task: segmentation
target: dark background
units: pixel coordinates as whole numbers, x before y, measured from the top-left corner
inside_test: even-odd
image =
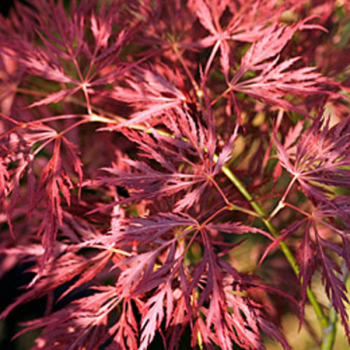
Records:
[[[13,0],[1,0],[0,3],[0,12],[1,14],[6,16],[7,15],[9,10],[13,3]]]

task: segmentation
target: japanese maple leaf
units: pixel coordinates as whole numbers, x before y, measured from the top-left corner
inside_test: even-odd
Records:
[[[148,123],[152,123],[152,119],[165,114],[169,111],[176,111],[184,107],[186,108],[186,102],[190,99],[181,90],[165,77],[153,70],[142,68],[134,68],[123,80],[129,87],[115,86],[112,92],[107,92],[105,95],[113,99],[125,102],[137,110],[130,116],[130,119],[120,124],[116,129],[118,130],[122,127],[133,125]]]
[[[266,30],[267,24],[277,17],[282,9],[276,6],[276,1],[272,0],[258,1],[239,1],[237,2],[225,1],[190,0],[189,5],[190,9],[195,13],[203,27],[210,33],[207,37],[200,39],[197,45],[206,47],[214,45],[210,56],[207,61],[205,71],[205,76],[207,76],[211,65],[218,50],[220,49],[220,62],[223,73],[227,81],[229,80],[229,72],[232,60],[232,55],[229,43],[233,41],[254,42],[260,39]],[[227,16],[226,9],[230,10],[230,16],[225,19],[226,25],[222,25],[224,14]]]
[[[41,225],[39,229],[39,233],[43,233],[42,242],[45,249],[44,258],[42,264],[42,268],[47,260],[51,256],[53,244],[56,238],[59,226],[62,226],[63,211],[61,204],[61,192],[67,204],[70,205],[70,192],[74,187],[73,183],[62,165],[61,152],[61,146],[62,142],[66,146],[69,156],[73,163],[73,167],[79,176],[79,182],[82,183],[82,164],[77,155],[73,144],[63,137],[58,137],[55,142],[53,154],[51,158],[42,171],[38,186],[31,203],[32,210],[44,200],[46,205],[46,208]]]
[[[264,35],[260,40],[253,44],[246,54],[242,58],[240,67],[229,83],[229,91],[233,91],[242,92],[272,105],[275,105],[304,114],[304,113],[287,101],[283,99],[287,94],[298,95],[308,95],[325,93],[324,87],[328,80],[319,73],[315,72],[315,68],[308,67],[290,70],[290,67],[298,61],[298,57],[291,58],[283,62],[279,63],[279,55],[283,49],[292,38],[295,32],[299,30],[314,29],[323,29],[320,26],[306,23],[314,17],[310,17],[291,26],[287,26],[275,24],[271,26],[265,31]],[[256,72],[256,77],[244,80],[244,75],[250,71]],[[236,96],[230,95],[238,113],[240,109]]]
[[[307,287],[311,286],[312,277],[317,269],[321,269],[322,274],[322,278],[327,294],[331,301],[334,308],[340,315],[346,334],[349,340],[350,333],[348,322],[348,317],[345,304],[349,302],[346,292],[346,287],[343,279],[344,273],[332,257],[337,256],[343,260],[346,266],[350,266],[350,251],[349,244],[350,238],[349,221],[350,213],[348,201],[343,195],[326,202],[319,202],[311,214],[293,223],[283,231],[279,239],[272,243],[267,250],[268,252],[282,240],[284,240],[298,232],[302,232],[302,237],[297,251],[296,260],[299,267],[299,279],[302,283],[301,298],[302,312],[300,316],[302,322],[304,311],[304,307],[306,300]],[[341,244],[336,244],[322,234],[322,229],[328,230],[332,236],[339,236]],[[338,219],[344,220],[345,228]]]
[[[113,287],[94,287],[95,291],[92,295],[75,300],[70,304],[64,308],[38,320],[31,321],[24,323],[25,327],[18,335],[33,329],[44,328],[37,340],[37,345],[32,348],[32,350],[39,350],[43,343],[48,350],[61,349],[79,350],[83,348],[89,350],[93,350],[99,347],[108,332],[108,317],[112,310],[118,305],[119,301],[117,296]],[[70,337],[67,336],[67,330]]]
[[[105,342],[111,343],[104,349],[109,350],[135,350],[139,348],[138,342],[139,334],[139,326],[135,317],[134,312],[133,303],[141,304],[141,301],[137,299],[130,299],[123,301],[122,312],[118,322],[109,329],[108,334],[105,338]],[[112,343],[110,341],[112,338]],[[104,342],[100,342],[103,344]]]
[[[91,280],[106,266],[112,255],[111,251],[106,250],[89,258],[78,255],[72,252],[67,252],[67,247],[61,246],[56,248],[53,255],[54,259],[51,259],[50,262],[46,263],[42,271],[40,280],[5,309],[1,314],[1,318],[6,317],[12,310],[20,305],[41,297],[70,281],[75,277],[79,275],[79,279],[74,282],[61,296],[62,298],[73,290],[85,283]],[[28,256],[33,250],[37,256],[43,256],[44,250],[34,246],[26,252],[20,252],[23,256],[23,262],[25,256],[28,260]],[[33,272],[39,272],[41,268],[39,264],[30,270]],[[10,249],[7,253],[16,253],[16,251]]]
[[[269,334],[280,342],[285,349],[291,349],[278,329],[261,310],[261,306],[252,299],[248,297],[242,297],[241,293],[248,292],[251,287],[258,288],[262,288],[259,284],[248,277],[241,274],[237,271],[227,262],[217,257],[213,250],[210,240],[208,227],[201,229],[201,236],[203,240],[204,252],[202,259],[196,270],[192,274],[192,280],[190,285],[190,289],[200,285],[198,292],[199,295],[195,303],[196,313],[200,310],[200,315],[204,315],[206,328],[197,323],[202,319],[199,315],[196,321],[194,330],[200,332],[201,338],[207,343],[213,342],[224,349],[233,349],[233,342],[245,349],[261,349],[263,348],[260,330],[269,329]],[[197,344],[194,336],[196,332],[193,332],[193,344]]]
[[[299,184],[307,196],[317,202],[327,202],[331,204],[329,200],[334,192],[332,188],[339,187],[350,188],[350,170],[348,170],[350,163],[349,147],[350,149],[349,117],[332,127],[329,126],[330,121],[328,118],[326,121],[319,116],[297,141],[295,146],[290,145],[287,149],[275,138],[279,158],[281,163]]]

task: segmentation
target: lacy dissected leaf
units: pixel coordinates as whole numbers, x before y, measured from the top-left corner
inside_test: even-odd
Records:
[[[171,287],[171,279],[168,279],[164,286],[161,286],[159,292],[154,294],[145,304],[142,314],[140,349],[147,349],[149,345],[153,339],[155,335],[155,330],[160,329],[164,316],[164,308],[163,304],[165,304],[167,307],[168,320],[170,320],[172,313],[174,296],[173,298],[173,291]]]
[[[209,4],[203,0],[197,0],[195,1],[189,1],[189,5],[196,14],[203,27],[209,31],[211,35],[203,40],[202,38],[202,43],[206,42],[207,45],[212,41],[215,45],[207,62],[206,73],[207,74],[211,63],[214,58],[217,51],[220,47],[220,61],[225,77],[228,77],[229,68],[231,59],[230,54],[230,49],[227,42],[230,34],[230,29],[222,30],[220,23],[220,18],[228,5],[228,1],[213,1]]]
[[[322,278],[328,296],[332,301],[332,305],[336,311],[340,316],[341,321],[343,325],[348,341],[350,341],[349,316],[347,312],[345,307],[345,303],[349,303],[349,300],[347,296],[347,289],[344,282],[341,278],[342,273],[340,269],[337,264],[333,262],[331,258],[326,254],[325,249],[327,248],[333,250],[333,251],[339,248],[333,244],[328,242],[317,235],[316,237],[317,247],[317,251],[319,255],[320,261],[322,265]]]
[[[293,111],[301,112],[299,109],[289,102],[283,99],[287,94],[296,95],[308,95],[324,93],[324,87],[327,81],[320,73],[315,72],[315,68],[311,67],[307,67],[291,70],[291,66],[301,58],[297,57],[291,58],[279,63],[279,55],[286,45],[292,38],[296,31],[308,29],[323,29],[320,26],[306,23],[313,17],[306,19],[291,26],[286,26],[275,24],[268,28],[261,39],[252,45],[241,61],[241,65],[232,79],[229,84],[232,90],[250,95],[269,104],[279,106]],[[244,80],[244,75],[250,71],[256,72],[256,77]],[[239,111],[238,103],[235,99],[233,103]]]
[[[73,167],[78,173],[80,183],[82,179],[81,163],[75,153],[73,144],[63,138],[56,138],[53,154],[51,158],[42,171],[38,187],[31,205],[33,209],[40,204],[43,199],[45,200],[46,208],[45,214],[39,232],[43,232],[43,237],[42,242],[45,249],[45,261],[50,257],[54,241],[55,241],[59,226],[62,226],[63,212],[61,205],[61,193],[69,206],[71,197],[70,192],[74,187],[73,183],[63,167],[61,156],[61,145],[62,139],[68,151],[70,157],[73,161]]]
[[[146,244],[152,242],[156,242],[158,238],[170,231],[172,231],[181,226],[186,228],[186,232],[198,224],[193,218],[184,216],[177,215],[170,213],[161,213],[157,216],[153,216],[146,218],[134,218],[121,220],[119,231],[111,231],[113,242],[128,244],[136,240],[142,244]]]
[[[286,229],[282,231],[282,235],[270,246],[275,246],[278,242],[299,232],[302,227],[302,233],[303,235],[297,251],[296,260],[299,267],[299,279],[302,283],[301,298],[302,312],[300,316],[302,321],[304,315],[303,311],[307,294],[307,287],[311,287],[312,278],[317,268],[321,269],[322,275],[322,280],[326,288],[327,294],[331,301],[333,306],[340,315],[347,337],[349,337],[348,317],[345,306],[349,302],[346,293],[346,288],[344,280],[344,271],[342,271],[334,259],[335,256],[340,257],[348,267],[350,264],[349,243],[350,235],[349,226],[344,227],[338,220],[345,216],[349,217],[349,208],[338,209],[337,205],[342,204],[345,198],[341,196],[327,202],[322,202],[316,207],[311,216],[294,222]],[[341,240],[341,244],[337,244],[333,242],[328,238],[324,238],[321,229],[325,229],[329,231],[332,236],[339,236]]]
[[[302,314],[300,315],[301,321],[303,317],[304,307],[306,299],[306,295],[307,287],[310,287],[312,278],[317,266],[317,257],[315,244],[310,236],[310,225],[309,221],[306,225],[304,234],[297,251],[296,260],[298,264],[299,268],[299,280],[302,281],[301,300],[302,310]],[[297,229],[296,225],[293,226],[293,231]],[[302,221],[298,224],[302,225],[304,222]]]
[[[33,207],[37,205],[43,196],[43,194],[47,189],[47,195],[52,196],[50,200],[55,203],[59,220],[61,221],[61,217],[59,209],[60,201],[54,179],[55,177],[60,189],[68,204],[70,203],[70,199],[69,190],[74,187],[71,181],[65,172],[59,175],[62,169],[61,150],[61,141],[62,141],[70,162],[74,171],[78,174],[80,184],[81,184],[83,175],[82,168],[82,164],[78,156],[79,152],[77,151],[76,146],[63,136],[57,139],[57,131],[39,121],[27,123],[18,123],[16,128],[15,133],[11,134],[11,141],[4,157],[12,168],[8,175],[13,180],[9,188],[9,193],[13,191],[12,198],[12,202],[14,203],[20,180],[27,169],[30,192],[29,193],[29,198]],[[33,168],[34,158],[37,152],[33,150],[39,142],[45,145],[56,139],[52,157],[42,172],[39,186],[34,197],[34,193],[35,181]],[[22,155],[21,160],[17,155]],[[17,167],[12,166],[17,162]]]
[[[259,288],[259,284],[252,279],[240,274],[228,263],[218,258],[213,251],[209,242],[209,238],[206,231],[202,230],[202,236],[205,241],[205,248],[206,252],[201,261],[202,268],[196,272],[202,277],[196,277],[196,284],[200,281],[201,286],[198,299],[195,305],[197,310],[201,312],[205,317],[206,328],[201,327],[197,330],[201,333],[201,339],[209,339],[219,346],[224,349],[233,349],[233,342],[245,349],[264,349],[261,333],[269,328],[269,335],[277,339],[285,349],[291,349],[276,326],[269,320],[262,310],[262,306],[249,297],[247,293],[251,287]]]
[[[24,330],[18,334],[34,329],[43,328],[41,335],[37,338],[36,344],[31,350],[38,350],[45,346],[45,349],[49,350],[53,349],[80,350],[84,348],[87,350],[94,350],[100,346],[102,341],[107,333],[108,317],[109,313],[118,305],[119,301],[116,295],[114,287],[95,287],[96,291],[90,296],[73,301],[70,305],[44,318],[33,321],[26,322]]]
[[[219,48],[220,48],[220,62],[221,68],[226,79],[228,79],[232,58],[231,48],[228,43],[233,41],[254,42],[258,41],[264,34],[268,35],[269,31],[268,25],[272,20],[277,18],[285,5],[278,8],[275,0],[253,1],[238,2],[224,1],[191,0],[187,3],[190,8],[196,15],[202,26],[210,33],[207,37],[200,39],[197,45],[206,47],[214,45],[210,56],[207,61],[205,73],[207,74],[210,66]],[[220,23],[225,16],[225,27]]]
[[[131,165],[135,172],[123,172],[115,168],[107,169],[103,169],[118,177],[108,177],[99,179],[101,184],[108,185],[112,185],[121,186],[127,189],[131,196],[132,197],[122,200],[121,202],[139,201],[144,199],[148,199],[172,195],[182,190],[202,182],[205,181],[204,176],[199,175],[171,173],[166,173],[155,170],[149,167],[146,163],[142,163],[138,161],[134,161],[128,160],[127,163]]]
[[[28,291],[23,294],[14,302],[5,309],[1,315],[2,318],[6,317],[14,308],[22,304],[41,297],[47,294],[51,291],[71,280],[75,277],[79,275],[80,278],[70,287],[63,293],[61,297],[66,295],[84,283],[88,282],[91,280],[104,268],[111,257],[111,252],[107,251],[103,251],[103,252],[92,257],[88,258],[72,253],[73,252],[63,254],[57,258],[46,263],[42,272],[41,273],[41,278]],[[30,254],[30,250],[28,250],[26,255]],[[37,272],[38,268],[33,271]]]
[[[293,58],[278,64],[277,64],[276,60],[270,63],[257,77],[236,83],[232,87],[234,91],[241,92],[268,103],[269,104],[282,107],[287,110],[294,110],[299,112],[300,111],[289,102],[283,99],[287,94],[297,95],[312,94],[319,94],[324,92],[323,85],[325,81],[321,74],[316,72],[314,67],[309,67],[292,70],[287,70],[300,58]]]
[[[113,338],[112,343],[106,347],[106,350],[136,350],[139,348],[138,335],[139,337],[138,323],[134,314],[133,307],[132,299],[128,300],[124,300],[123,305],[123,309],[120,317],[118,321],[114,326],[110,328],[108,333],[108,337],[106,337],[106,342],[109,338]],[[137,303],[140,303],[139,299]]]
[[[2,165],[6,167],[2,169],[2,177],[6,182],[6,186],[3,190],[2,196],[6,194],[7,200],[3,202],[4,208],[7,214],[10,230],[12,233],[12,228],[11,217],[21,197],[21,182],[23,177],[27,174],[27,191],[26,193],[28,205],[33,203],[35,189],[34,156],[32,150],[37,142],[49,142],[58,135],[55,130],[48,126],[39,123],[21,123],[9,118],[16,126],[7,133],[5,133],[5,137],[0,140],[6,146],[1,148],[1,153]]]
[[[207,223],[206,228],[210,230],[217,230],[222,231],[228,233],[241,234],[249,232],[254,233],[259,233],[268,237],[269,239],[274,240],[273,236],[272,236],[267,232],[258,228],[253,227],[246,225],[244,225],[238,222],[224,222],[226,223],[212,224],[208,224]]]
[[[67,151],[68,156],[69,160],[71,163],[74,170],[78,175],[79,183],[79,187],[81,191],[81,186],[83,178],[83,171],[82,169],[83,165],[79,157],[79,152],[77,146],[75,145],[66,138],[62,136],[63,143]]]
[[[303,190],[308,197],[318,202],[326,202],[331,203],[329,200],[336,187],[350,188],[350,171],[348,168],[350,164],[349,148],[350,144],[349,118],[346,119],[332,127],[329,126],[329,120],[324,123],[322,119],[318,118],[313,123],[302,135],[298,140],[296,144],[296,149],[292,146],[287,149],[275,138],[279,159],[283,167],[287,169],[289,173],[295,177]]]
[[[76,88],[68,89],[62,89],[56,92],[50,93],[49,95],[42,99],[29,105],[28,108],[38,107],[44,105],[46,105],[52,103],[57,103],[74,94],[79,90],[80,90],[80,87],[74,87]]]
[[[130,117],[128,121],[120,124],[117,128],[118,129],[124,126],[142,124],[149,121],[151,119],[162,115],[168,111],[176,110],[184,105],[188,99],[186,95],[182,91],[166,78],[153,70],[141,68],[137,68],[132,70],[124,82],[127,82],[128,87],[116,86],[113,91],[106,94],[111,98],[128,103],[135,108],[135,112]]]
[[[117,286],[120,290],[121,295],[126,296],[140,296],[167,282],[172,275],[178,271],[179,267],[178,263],[184,259],[178,241],[183,240],[194,231],[193,227],[197,224],[192,218],[182,218],[176,215],[170,214],[165,214],[158,217],[152,218],[137,218],[126,220],[124,224],[119,232],[112,232],[110,236],[99,240],[102,244],[109,246],[116,241],[116,248],[122,248],[135,242],[140,242],[140,248],[150,246],[152,248],[145,252],[140,252],[137,254],[131,254],[120,262],[118,266],[122,271],[118,280]]]
[[[257,2],[253,0],[244,1],[240,0],[236,2],[228,2],[228,5],[233,16],[230,22],[231,26],[231,39],[236,41],[251,42],[256,42],[264,35],[265,31],[269,30],[268,24],[276,19],[283,10],[289,6],[288,1],[279,4],[276,0],[264,0]]]
[[[169,329],[170,330],[167,334],[167,338],[169,339],[168,344],[168,349],[173,350],[178,349],[180,340],[183,333],[189,321],[189,317],[186,311],[185,300],[183,296],[184,295],[180,295],[176,304],[176,307],[174,308],[172,318]]]

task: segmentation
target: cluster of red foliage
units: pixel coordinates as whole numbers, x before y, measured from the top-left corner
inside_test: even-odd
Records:
[[[350,130],[348,112],[350,33],[343,28],[350,17],[350,5],[332,0],[173,0],[83,0],[79,1],[29,0],[24,5],[18,1],[8,17],[0,19],[0,151],[1,259],[1,274],[8,272],[14,265],[30,262],[32,278],[27,290],[1,313],[5,318],[15,307],[63,288],[57,299],[70,298],[60,310],[51,305],[41,319],[27,322],[23,331],[41,328],[41,333],[32,349],[96,350],[144,350],[159,336],[167,349],[177,349],[181,339],[189,347],[204,349],[264,349],[264,335],[276,339],[286,349],[290,349],[278,324],[282,312],[289,308],[303,320],[303,309],[308,297],[312,301],[311,283],[316,271],[320,271],[326,292],[350,339],[345,281],[350,264]],[[234,251],[252,239],[257,250],[244,259],[262,258],[251,271],[241,271]],[[274,259],[285,260],[279,249],[280,244],[296,274],[294,290],[283,290],[283,279],[293,279],[292,268],[275,269],[269,263]],[[288,301],[277,311],[282,297]],[[327,311],[320,308],[319,313],[327,318]],[[88,289],[84,297],[77,292]]]

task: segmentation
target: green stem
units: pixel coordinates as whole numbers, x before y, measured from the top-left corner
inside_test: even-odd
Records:
[[[327,328],[323,328],[323,335],[322,339],[321,350],[331,350],[333,347],[335,341],[336,331],[337,314],[333,306],[329,309],[328,322],[329,320],[329,325]]]
[[[321,350],[331,350],[334,343],[336,330],[335,325],[336,313],[332,307],[329,311],[329,317],[326,316],[321,306],[317,300],[315,295],[311,289],[307,287],[307,297],[317,316],[323,333]],[[263,218],[262,220],[268,229],[275,238],[279,236],[277,230],[269,220],[265,219],[267,215],[263,208],[258,203],[253,201],[253,197],[247,190],[241,182],[231,171],[227,166],[223,166],[222,170],[230,181],[231,181],[244,197],[249,201],[252,208]],[[299,276],[299,268],[291,251],[285,242],[279,242],[280,246],[285,256],[296,275]]]
[[[338,318],[338,317],[337,313],[332,304],[331,304],[329,308],[328,318],[329,324],[328,328],[324,330],[322,343],[321,350],[330,350],[333,348],[335,340],[336,332],[336,325]],[[349,275],[349,272],[345,261],[343,261],[342,264],[341,268],[342,274],[341,273],[342,281],[343,279],[345,286]]]

